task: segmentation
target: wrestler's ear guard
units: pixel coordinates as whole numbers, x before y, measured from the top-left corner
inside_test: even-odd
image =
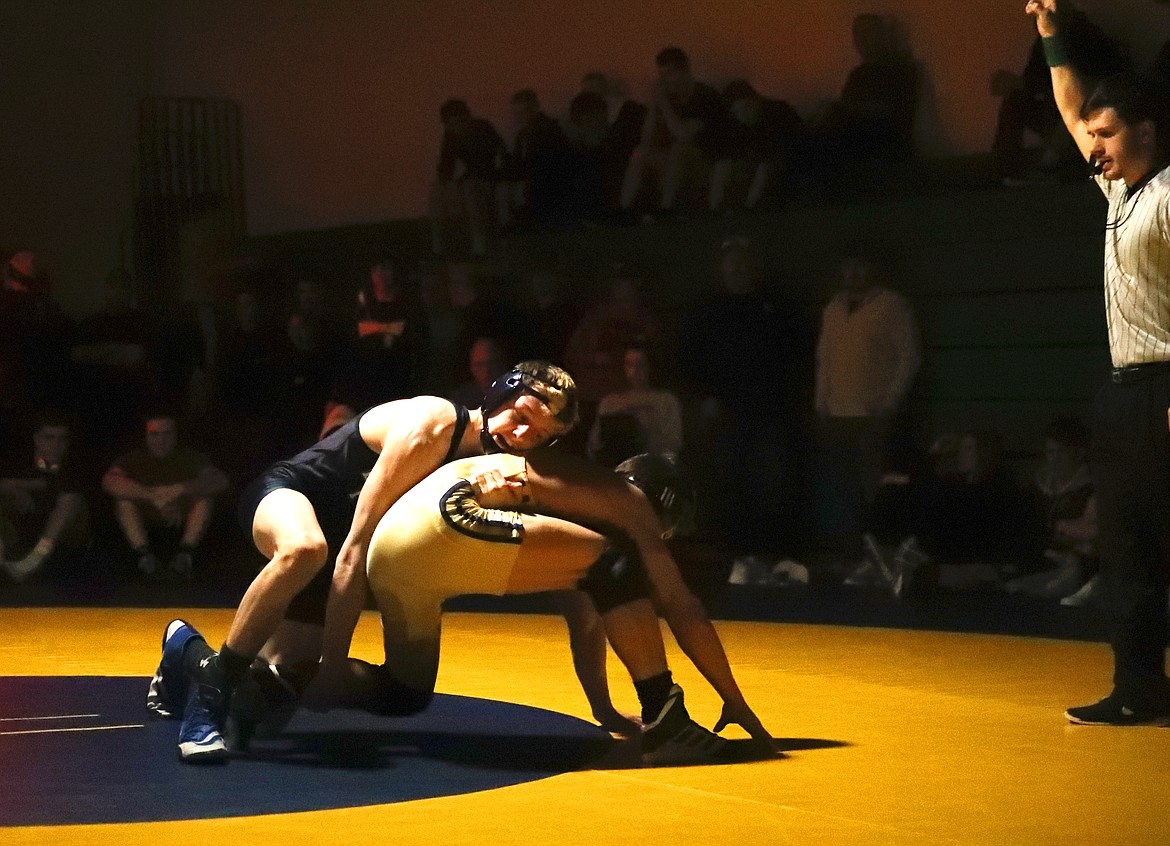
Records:
[[[615,467],[616,472],[646,495],[662,523],[664,540],[679,532],[685,532],[693,528],[696,506],[695,491],[684,479],[675,455],[668,453],[661,454],[645,453],[627,459]]]

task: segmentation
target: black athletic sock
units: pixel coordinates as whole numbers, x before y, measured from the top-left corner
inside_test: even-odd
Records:
[[[184,647],[182,659],[182,665],[186,673],[190,676],[199,677],[203,661],[215,655],[214,651],[202,637],[193,637]]]
[[[667,670],[659,674],[640,681],[635,681],[634,686],[640,703],[642,707],[642,719],[644,723],[649,723],[657,718],[666,702],[674,682],[670,671]]]
[[[224,644],[219,651],[219,661],[221,665],[227,692],[235,689],[245,677],[256,656],[244,656]]]

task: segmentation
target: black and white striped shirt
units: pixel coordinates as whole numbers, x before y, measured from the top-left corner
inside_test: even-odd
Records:
[[[1123,180],[1106,180],[1100,176],[1094,177],[1108,200],[1104,258],[1104,290],[1111,359],[1114,367],[1125,367],[1144,363],[1170,361],[1170,168],[1162,170],[1131,194]]]

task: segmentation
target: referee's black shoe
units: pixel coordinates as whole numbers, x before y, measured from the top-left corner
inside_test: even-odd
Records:
[[[1093,726],[1133,726],[1154,725],[1165,726],[1170,725],[1170,701],[1164,701],[1152,706],[1136,702],[1126,702],[1116,692],[1094,704],[1069,708],[1065,713],[1068,720],[1073,724]]]

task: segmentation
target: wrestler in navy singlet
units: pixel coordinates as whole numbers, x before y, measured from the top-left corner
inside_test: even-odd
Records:
[[[290,605],[285,617],[304,622],[323,622],[325,602],[332,577],[334,559],[350,529],[357,499],[367,476],[378,459],[378,454],[367,445],[359,431],[364,411],[320,441],[289,459],[278,461],[245,488],[241,495],[237,511],[239,521],[247,536],[251,536],[254,516],[260,502],[275,489],[290,489],[302,493],[310,502],[329,548],[329,561]],[[469,410],[453,403],[457,417],[448,452],[438,467],[454,458],[469,421]]]

